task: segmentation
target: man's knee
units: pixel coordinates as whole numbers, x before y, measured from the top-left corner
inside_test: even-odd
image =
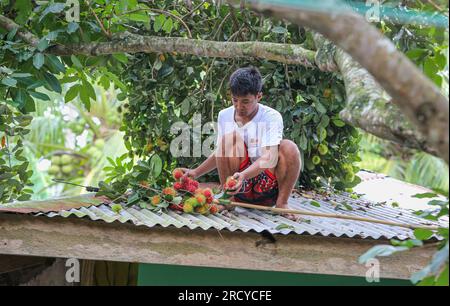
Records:
[[[279,154],[284,158],[287,160],[292,161],[300,161],[300,151],[297,145],[292,141],[287,139],[283,139],[280,144],[279,150]]]

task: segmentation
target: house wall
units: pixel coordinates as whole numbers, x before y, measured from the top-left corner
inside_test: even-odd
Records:
[[[379,283],[368,283],[365,278],[359,277],[335,275],[277,272],[239,269],[213,268],[188,266],[153,264],[139,264],[138,286],[170,285],[179,286],[249,286],[275,286],[279,285],[292,286],[365,286],[379,285],[390,286],[410,286],[411,284],[409,280],[381,278]]]

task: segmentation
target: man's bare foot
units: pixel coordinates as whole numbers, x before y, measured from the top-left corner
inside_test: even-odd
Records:
[[[284,213],[280,215],[282,216],[293,221],[297,221],[299,220],[299,216],[295,214],[289,213]],[[278,205],[278,204],[274,207],[279,208],[286,209],[290,209],[289,208],[288,204]]]

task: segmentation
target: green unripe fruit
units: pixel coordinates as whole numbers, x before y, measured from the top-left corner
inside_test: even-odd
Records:
[[[315,166],[310,159],[307,159],[305,162],[305,164],[306,168],[310,171],[314,170]]]
[[[345,175],[344,179],[346,180],[344,181],[351,182],[355,179],[355,174],[352,172],[347,172]]]
[[[61,158],[61,164],[63,165],[67,165],[71,163],[72,159],[72,157],[68,155],[62,155]]]
[[[314,165],[318,165],[321,161],[320,157],[316,155],[312,158],[312,161]]]
[[[94,143],[95,147],[100,148],[98,149],[103,149],[104,147],[105,141],[102,139],[97,139]]]
[[[50,175],[54,175],[58,174],[60,169],[58,165],[53,165],[49,168],[48,172]]]
[[[99,150],[95,147],[91,147],[87,150],[87,154],[92,156],[96,156],[94,155],[98,154]]]
[[[62,167],[62,172],[65,174],[70,174],[72,172],[73,168],[71,165],[67,165]]]
[[[61,159],[60,156],[54,155],[51,157],[51,161],[52,165],[59,165],[61,163]]]
[[[183,207],[183,211],[186,213],[192,213],[194,210],[193,206],[192,205],[192,204],[185,202],[187,203],[184,203]]]
[[[119,212],[123,209],[121,205],[119,204],[113,204],[111,207],[112,211],[116,213],[121,213]]]
[[[328,152],[328,147],[324,144],[320,144],[318,148],[318,150],[321,156],[322,155],[326,155]]]

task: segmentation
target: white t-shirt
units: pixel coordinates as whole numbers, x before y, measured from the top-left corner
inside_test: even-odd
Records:
[[[281,114],[277,111],[265,105],[259,104],[257,113],[254,118],[243,126],[239,127],[234,119],[235,109],[234,105],[219,112],[218,119],[218,140],[225,134],[231,133],[236,130],[240,135],[247,146],[249,156],[252,162],[255,162],[262,154],[262,148],[269,146],[279,145],[283,136],[283,120]]]

